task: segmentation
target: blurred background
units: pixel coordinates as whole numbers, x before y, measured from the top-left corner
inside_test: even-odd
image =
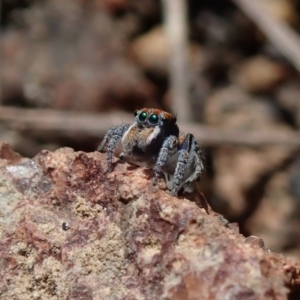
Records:
[[[1,0],[1,54],[0,141],[8,141],[15,150],[31,158],[42,149],[54,150],[67,145],[77,150],[94,151],[108,128],[123,122],[131,122],[133,110],[144,107],[156,107],[176,113],[182,131],[193,133],[206,153],[206,172],[202,177],[201,189],[215,210],[223,214],[230,222],[239,222],[242,234],[260,236],[272,251],[281,252],[300,261],[300,162],[299,156],[300,140],[300,41],[300,0],[142,0]]]

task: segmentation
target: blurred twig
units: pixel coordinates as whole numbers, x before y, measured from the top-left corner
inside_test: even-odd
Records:
[[[191,108],[189,99],[190,83],[188,50],[187,7],[187,0],[162,0],[164,16],[164,25],[169,43],[171,52],[170,55],[170,71],[169,75],[172,103],[172,109],[180,122],[189,122],[191,119]]]
[[[300,72],[300,42],[299,35],[295,32],[286,24],[279,19],[275,17],[266,10],[263,6],[260,0],[233,0],[240,9],[262,30],[267,37],[281,52],[292,64]]]
[[[81,135],[92,138],[101,138],[111,126],[123,123],[131,123],[133,120],[133,116],[122,112],[95,114],[37,109],[26,109],[7,107],[0,107],[0,126],[26,133],[31,132],[42,135],[49,134],[55,134],[61,137],[71,136],[72,137]],[[262,146],[271,145],[295,147],[300,148],[300,133],[292,130],[279,133],[277,130],[261,131],[242,131],[218,129],[206,126],[195,124],[180,123],[180,128],[185,132],[193,133],[198,141],[203,145],[219,145],[230,144],[252,146]]]

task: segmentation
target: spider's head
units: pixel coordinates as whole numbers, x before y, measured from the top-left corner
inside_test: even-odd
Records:
[[[175,116],[167,112],[158,109],[148,108],[142,108],[144,109],[137,110],[135,111],[134,116],[138,126],[141,128],[146,127],[162,127],[177,126],[176,122],[177,120]]]
[[[154,144],[161,145],[164,140],[171,135],[178,137],[179,133],[179,130],[176,117],[170,113],[158,109],[150,108],[144,108],[139,110],[136,110],[134,114],[137,127],[145,134],[145,138],[147,135],[147,144]]]

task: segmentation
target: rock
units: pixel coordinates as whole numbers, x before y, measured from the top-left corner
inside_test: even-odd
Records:
[[[234,86],[227,87],[218,89],[206,99],[206,104],[204,108],[204,117],[206,123],[215,127],[225,128],[235,130],[245,129],[249,130],[258,129],[262,130],[267,129],[271,129],[275,126],[282,127],[277,129],[281,130],[288,129],[285,125],[278,122],[279,117],[278,113],[268,99],[264,97],[255,97],[248,94],[241,88]]]
[[[217,148],[213,150],[213,165],[215,172],[213,186],[213,192],[216,196],[215,209],[220,210],[229,218],[241,222],[245,222],[250,213],[254,211],[263,198],[265,187],[276,171],[280,170],[295,154],[294,150],[286,147],[264,147],[254,148],[225,145]],[[267,99],[262,97],[252,97],[239,88],[233,87],[227,87],[219,90],[209,97],[205,109],[205,118],[207,123],[217,128],[223,128],[235,130],[237,135],[242,135],[245,130],[253,131],[276,130],[276,132],[284,134],[290,130],[284,123],[278,122],[279,117],[275,110]]]
[[[262,0],[261,2],[264,7],[274,16],[280,20],[292,25],[296,25],[299,20],[298,16],[296,12],[296,8],[292,1],[280,0]]]
[[[1,45],[1,50],[3,61],[1,68],[2,70],[0,76],[2,84],[2,94],[1,99],[4,104],[21,104],[18,101],[22,102],[22,98],[23,94],[22,86],[24,78],[24,75],[28,67],[28,59],[29,53],[26,51],[29,47],[29,43],[26,39],[23,31],[5,30],[7,31],[3,31],[0,47]]]
[[[170,55],[170,48],[166,37],[164,31],[162,27],[156,27],[149,32],[143,35],[132,42],[131,49],[134,57],[141,66],[146,69],[150,70],[159,71],[160,73],[167,74],[169,66],[168,63]]]
[[[0,247],[1,251],[0,266],[0,299],[166,299],[288,299],[289,293],[296,292],[300,285],[300,265],[279,255],[267,252],[245,238],[226,222],[221,221],[219,216],[198,206],[192,201],[195,195],[190,195],[191,199],[171,197],[164,189],[164,185],[154,188],[151,184],[151,172],[142,168],[137,168],[117,161],[113,173],[106,174],[106,154],[75,152],[69,148],[62,148],[54,152],[43,151],[33,158],[9,166],[5,160],[0,169]],[[12,151],[4,144],[1,157],[11,156]]]
[[[90,3],[68,0],[64,1],[54,0],[39,2],[27,9],[19,12],[19,18],[22,25],[21,29],[6,30],[2,41],[4,72],[3,78],[4,92],[4,103],[10,103],[21,98],[26,105],[62,109],[72,109],[80,111],[88,111],[107,110],[117,108],[133,110],[139,107],[154,105],[154,101],[156,88],[143,75],[140,69],[126,56],[128,44],[127,39],[132,31],[132,21],[129,19],[117,21],[106,11],[100,9],[96,2]]]
[[[226,204],[226,210],[222,211],[229,218],[241,222],[245,222],[248,216],[258,208],[259,213],[262,206],[264,208],[264,200],[265,190],[269,182],[279,169],[285,166],[290,159],[294,154],[292,150],[279,148],[267,147],[262,147],[259,149],[251,149],[244,147],[223,146],[213,151],[214,157],[214,168],[219,172],[215,175],[213,191],[220,201],[215,208],[219,210],[219,206]],[[265,218],[266,214],[258,214],[263,217],[262,222],[264,224],[269,222]],[[269,213],[275,214],[272,209]],[[281,215],[283,211],[276,212]]]
[[[19,154],[13,151],[8,143],[3,142],[3,143],[0,144],[0,166],[7,165],[15,163],[18,163],[23,158]]]
[[[287,69],[284,65],[277,62],[271,60],[266,57],[262,56],[256,56],[244,61],[234,70],[232,72],[231,76],[233,83],[240,87],[248,92],[259,92],[266,93],[271,91],[282,82],[285,80],[288,74]]]
[[[169,43],[164,30],[161,26],[157,26],[152,29],[148,32],[137,38],[133,41],[131,45],[131,49],[133,56],[140,66],[144,69],[148,71],[156,72],[159,74],[166,76],[169,70],[169,63],[171,51]],[[196,65],[199,66],[203,58],[201,48],[195,43],[190,43],[189,48],[189,56],[191,64],[191,68],[194,70]]]
[[[289,172],[277,172],[269,181],[266,185],[264,194],[260,203],[260,204],[246,223],[246,228],[251,230],[252,234],[257,235],[263,239],[267,246],[277,252],[286,249],[285,254],[298,260],[299,260],[299,252],[289,250],[293,248],[293,245],[297,244],[300,236],[299,223],[297,204],[290,191],[289,182]]]
[[[297,81],[292,83],[286,84],[280,87],[277,92],[277,102],[282,110],[284,111],[289,118],[290,122],[291,123],[298,128],[300,128],[300,104],[299,100],[300,94],[299,82]]]

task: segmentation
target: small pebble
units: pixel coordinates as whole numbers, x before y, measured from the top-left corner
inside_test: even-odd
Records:
[[[68,222],[63,222],[62,224],[62,228],[65,232],[66,231],[70,229],[70,226]]]

